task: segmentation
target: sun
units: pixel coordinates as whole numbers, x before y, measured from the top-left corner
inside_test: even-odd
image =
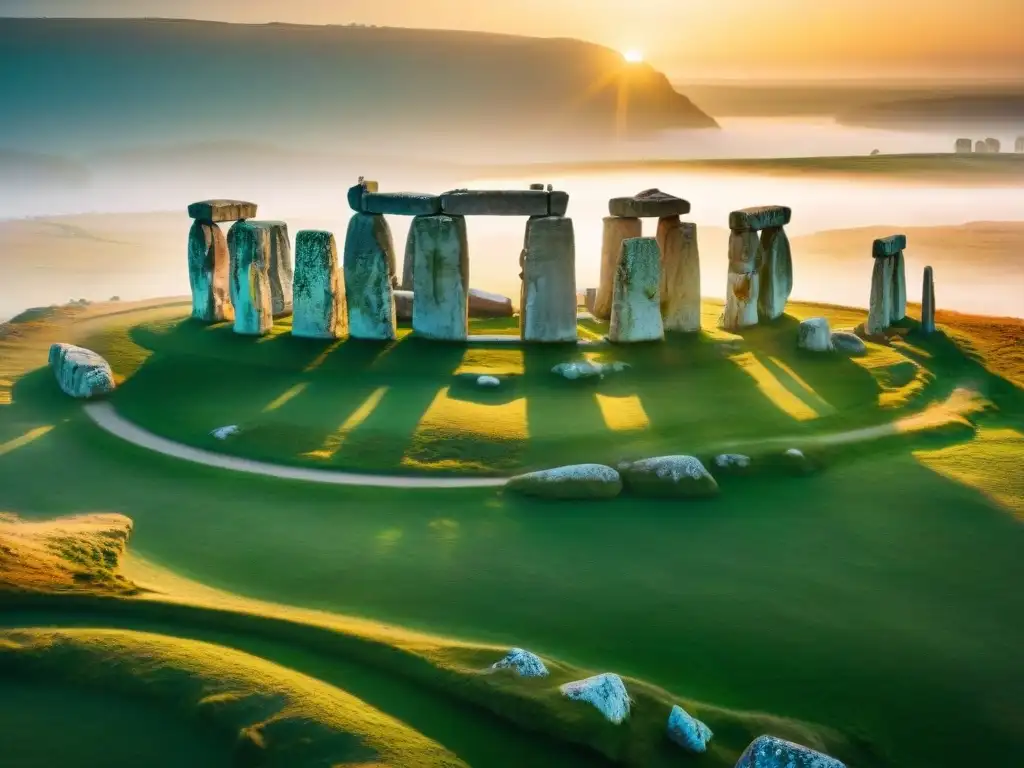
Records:
[[[634,64],[643,62],[644,57],[643,52],[637,49],[629,49],[623,51],[622,54],[624,59],[627,63]]]

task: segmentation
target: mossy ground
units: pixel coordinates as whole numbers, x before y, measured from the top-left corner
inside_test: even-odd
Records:
[[[625,498],[603,503],[545,503],[480,489],[423,491],[313,486],[218,471],[148,453],[101,432],[57,390],[43,363],[49,341],[77,341],[104,351],[124,381],[119,398],[169,349],[151,350],[132,335],[171,326],[182,306],[100,318],[101,307],[82,311],[72,326],[58,318],[29,321],[0,340],[0,373],[10,397],[0,408],[0,510],[30,521],[84,513],[120,513],[134,520],[131,549],[163,575],[152,579],[130,569],[121,575],[146,590],[131,598],[6,595],[3,621],[8,627],[75,627],[151,633],[235,649],[350,693],[473,765],[595,765],[599,752],[638,765],[681,764],[728,766],[753,732],[764,730],[818,745],[856,766],[941,766],[997,764],[1022,753],[1019,650],[1024,637],[1020,547],[1022,414],[1019,364],[1013,355],[1020,322],[943,316],[943,334],[923,340],[912,333],[858,361],[830,361],[840,372],[798,368],[773,352],[772,328],[758,329],[727,356],[698,356],[699,365],[736,366],[730,356],[750,354],[779,379],[763,360],[777,356],[837,412],[802,421],[786,414],[786,432],[812,441],[834,429],[802,432],[802,424],[834,418],[833,428],[874,428],[947,401],[956,390],[971,390],[989,402],[985,411],[956,416],[954,433],[927,431],[841,450],[820,473],[799,477],[773,473],[728,479],[715,500],[686,503]],[[637,699],[636,718],[624,729],[602,724],[591,711],[558,698],[554,683],[590,670],[623,673]],[[661,729],[671,701],[683,702],[716,730],[715,751],[694,762],[667,748]],[[475,673],[510,645],[525,646],[551,660],[556,678],[537,684]],[[764,427],[783,412],[754,378],[753,385],[724,392],[720,424],[751,417]],[[254,371],[274,375],[274,362],[235,357],[261,347],[289,349],[280,338],[242,348],[226,339],[220,368],[209,367],[210,349],[195,349],[206,375],[226,378],[236,362],[249,372],[234,387],[242,400]],[[856,325],[863,312],[797,305],[793,314],[828,312],[835,325]],[[561,445],[613,450],[592,436],[609,427],[590,420],[589,435]],[[695,402],[678,408],[700,426],[712,406]],[[562,746],[571,740],[588,744],[590,754]],[[389,449],[399,467],[409,445]],[[713,335],[697,347],[734,341]],[[559,454],[538,446],[535,461]],[[571,419],[552,406],[547,418]],[[187,366],[188,348],[172,351]],[[41,722],[39,738],[54,738]]]

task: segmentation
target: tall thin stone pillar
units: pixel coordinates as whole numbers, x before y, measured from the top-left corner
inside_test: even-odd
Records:
[[[758,324],[759,275],[756,267],[760,260],[760,242],[756,232],[752,230],[738,231],[733,230],[730,235],[729,244],[729,261],[727,279],[726,300],[721,325],[725,330],[736,330]]]
[[[465,216],[434,215],[421,215],[413,218],[407,243],[406,258],[413,257],[413,292],[412,327],[417,336],[440,341],[465,341],[468,337],[469,256]]]
[[[592,312],[595,317],[602,320],[608,320],[611,314],[615,280],[619,257],[622,252],[622,244],[624,240],[642,237],[642,220],[637,217],[606,216],[603,220],[603,228],[602,251],[600,271],[600,280]]]
[[[273,324],[271,292],[268,274],[268,264],[270,248],[270,238],[268,229],[243,223],[237,230],[236,241],[238,249],[234,272],[232,276],[233,290],[236,297],[234,330],[236,334],[260,336],[268,334]]]
[[[574,342],[578,340],[575,277],[575,239],[572,219],[561,216],[536,216],[527,221],[523,257],[523,276],[520,313],[520,332],[523,342]]]
[[[664,340],[664,331],[660,309],[661,253],[655,238],[631,238],[623,241],[616,271],[613,302],[608,338],[611,342],[626,343]]]
[[[762,231],[760,240],[761,260],[759,271],[758,311],[760,319],[774,320],[782,316],[792,290],[793,280],[793,267],[789,240],[783,227],[768,227]]]
[[[924,267],[922,294],[922,300],[921,331],[925,334],[930,334],[935,332],[935,311],[936,309],[935,300],[933,270],[931,266]]]
[[[267,269],[271,292],[273,317],[283,317],[292,314],[292,287],[294,276],[291,247],[287,223],[279,221],[248,221],[250,225],[257,226],[267,230],[270,244]]]
[[[337,245],[333,234],[325,231],[303,230],[296,235],[296,254],[293,287],[293,316],[292,333],[295,337],[318,339],[331,339],[342,338],[348,335],[347,306],[343,278],[339,269]]]
[[[696,223],[682,222],[678,215],[659,218],[656,238],[661,255],[660,303],[665,332],[691,333],[701,329],[701,298],[700,267]]]
[[[904,319],[906,315],[907,296],[904,254],[902,250],[890,257],[892,264],[891,269],[893,282],[892,286],[891,323]]]
[[[378,214],[355,213],[350,220],[345,242],[343,270],[349,318],[349,333],[353,339],[392,341],[397,337],[395,304],[393,290],[396,281],[394,248],[390,230],[383,216]]]
[[[866,330],[869,335],[879,334],[885,331],[893,321],[905,317],[905,276],[897,274],[897,269],[902,270],[903,261],[902,252],[906,246],[906,237],[902,235],[895,235],[890,237],[874,240],[872,252],[874,260],[869,311]],[[898,302],[902,302],[902,308],[898,306]]]

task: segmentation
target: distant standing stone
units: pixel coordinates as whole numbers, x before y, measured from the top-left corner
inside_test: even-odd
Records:
[[[922,294],[922,304],[921,331],[926,334],[930,334],[934,332],[936,328],[935,323],[935,300],[933,270],[931,266],[924,267]]]
[[[396,320],[400,322],[411,322],[414,303],[414,295],[412,290],[395,290],[393,293],[395,304]]]
[[[670,713],[667,725],[667,734],[670,740],[692,753],[702,753],[706,751],[706,745],[711,739],[713,735],[707,725],[693,717],[680,706],[674,705]]]
[[[880,257],[875,256],[874,261],[868,319],[866,325],[866,330],[869,335],[875,335],[884,332],[889,326],[893,312],[892,307],[893,266],[891,258],[886,256]]]
[[[325,231],[303,230],[296,235],[296,261],[293,288],[293,335],[301,338],[326,339],[342,338],[348,334],[347,306],[343,278],[339,269],[337,245],[333,234]]]
[[[107,394],[115,389],[115,384],[112,371],[106,360],[96,352],[82,347],[64,343],[54,343],[49,349],[48,362],[62,391],[73,398],[88,399]]]
[[[477,289],[469,288],[469,317],[474,318],[510,318],[515,314],[510,297]]]
[[[234,332],[238,334],[259,336],[268,334],[273,326],[270,283],[268,276],[268,260],[271,246],[269,232],[266,228],[244,224],[237,231],[237,243],[238,249],[234,272],[232,276],[233,291],[236,296]]]
[[[234,320],[234,310],[230,292],[230,260],[227,241],[218,225],[197,220],[193,223],[189,233],[188,248],[189,277],[192,299],[192,317],[203,322],[211,323]]]
[[[390,229],[382,215],[356,213],[351,217],[345,242],[343,262],[344,283],[349,316],[349,332],[352,338],[370,340],[394,340],[397,336],[393,286],[395,279],[395,256]]]
[[[1015,144],[1015,153],[1024,153],[1024,136],[1021,136],[1016,139]]]
[[[195,203],[188,205],[188,214],[192,219],[207,223],[211,223],[242,220],[256,218],[257,204],[244,201],[218,199],[220,200],[209,200]]]
[[[621,243],[622,250],[615,276],[613,300],[608,339],[616,343],[631,343],[664,340],[664,330],[660,310],[661,257],[656,238],[629,238]]]
[[[782,316],[793,287],[793,267],[789,240],[783,227],[771,227],[763,230],[760,241],[760,246],[762,259],[759,270],[758,305],[758,318],[773,320]]]
[[[972,153],[972,149],[973,147],[971,139],[967,138],[961,138],[956,140],[955,147],[955,152],[958,154],[968,154]]]
[[[842,762],[821,753],[800,745],[783,740],[773,736],[764,735],[757,738],[749,745],[734,768],[847,768]]]
[[[413,252],[413,307],[412,322],[414,333],[424,338],[446,341],[466,341],[468,333],[469,258],[465,217],[460,216],[431,215],[414,217],[408,238]]]
[[[978,140],[975,144],[975,153],[980,154],[987,154],[989,150],[988,146],[984,140]]]
[[[831,330],[827,319],[823,317],[815,317],[802,321],[799,326],[798,333],[798,344],[799,348],[814,352],[825,352],[833,350]]]
[[[586,307],[587,311],[593,314],[596,301],[597,293],[598,292],[596,288],[586,288],[585,293],[584,306]]]
[[[989,153],[998,154],[1001,150],[1001,143],[998,139],[992,138],[986,138],[985,141]]]
[[[660,306],[665,332],[697,333],[701,327],[700,267],[696,224],[682,221],[677,217],[667,217],[659,219],[656,237],[661,255]]]
[[[760,242],[754,230],[731,231],[729,243],[729,267],[727,277],[726,303],[720,326],[727,330],[736,330],[758,324],[759,277],[757,266],[760,261]]]
[[[248,221],[250,225],[265,228],[268,232],[270,247],[268,267],[268,277],[270,284],[273,317],[283,317],[292,313],[292,296],[293,270],[290,238],[286,222],[275,221]]]
[[[600,270],[600,280],[592,312],[597,319],[608,320],[611,315],[615,278],[619,260],[622,253],[622,244],[624,240],[642,237],[642,224],[640,218],[609,217],[603,218],[603,229],[602,252]]]
[[[532,217],[527,221],[523,261],[523,298],[520,310],[520,333],[523,341],[556,343],[561,342],[574,342],[578,340],[575,276],[575,237],[572,219],[559,216]]]

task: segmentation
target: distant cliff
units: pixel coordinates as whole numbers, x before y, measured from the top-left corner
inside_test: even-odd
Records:
[[[3,84],[0,145],[46,151],[86,153],[129,145],[220,140],[293,142],[332,150],[381,147],[392,141],[432,143],[552,140],[608,136],[623,130],[633,135],[665,128],[715,128],[716,122],[673,89],[664,75],[645,64],[627,66],[617,52],[594,44],[565,39],[540,39],[476,33],[361,27],[232,24],[170,20],[0,19],[0,80]]]

